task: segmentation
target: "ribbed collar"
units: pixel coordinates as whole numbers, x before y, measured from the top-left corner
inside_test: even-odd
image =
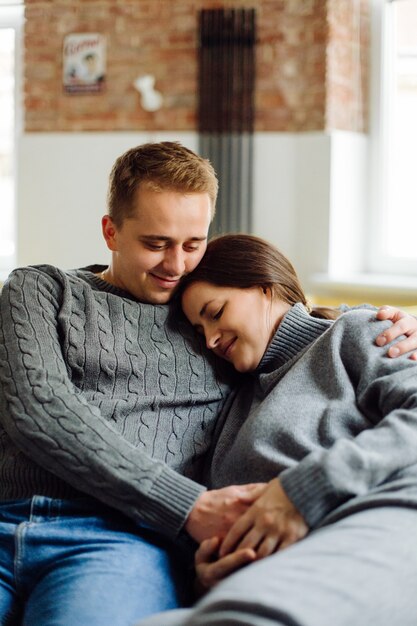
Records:
[[[74,274],[96,288],[100,291],[111,293],[115,295],[135,301],[139,301],[132,294],[103,280],[99,274],[108,267],[105,265],[93,265],[73,270],[68,273]]]
[[[257,374],[270,371],[278,368],[284,365],[315,340],[326,330],[333,324],[333,320],[329,320],[316,318],[309,315],[304,306],[300,303],[296,303],[286,314],[283,318],[256,371]]]

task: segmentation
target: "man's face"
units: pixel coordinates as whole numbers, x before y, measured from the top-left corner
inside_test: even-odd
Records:
[[[205,252],[211,213],[210,199],[208,193],[193,193],[185,194],[174,191],[155,191],[140,185],[136,195],[135,209],[132,217],[125,218],[120,228],[116,227],[108,215],[103,218],[103,233],[109,248],[112,252],[112,261],[105,278],[112,284],[127,291],[141,301],[156,304],[163,304],[169,301],[181,277],[195,268]]]

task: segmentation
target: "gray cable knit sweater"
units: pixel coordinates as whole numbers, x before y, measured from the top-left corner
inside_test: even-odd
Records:
[[[417,363],[404,356],[396,359],[385,357],[386,350],[374,345],[375,337],[390,323],[377,321],[373,313],[365,310],[355,310],[344,314],[335,323],[310,317],[302,305],[297,304],[285,316],[257,371],[247,378],[246,384],[230,397],[217,424],[215,446],[209,472],[211,487],[218,488],[228,484],[269,480],[278,475],[286,492],[312,529],[318,526],[360,509],[372,506],[397,505],[417,508]]]
[[[197,497],[205,489],[200,484],[202,459],[209,445],[216,417],[229,389],[230,378],[205,351],[201,341],[185,321],[171,319],[168,306],[139,303],[128,294],[100,280],[94,273],[99,267],[64,272],[50,266],[35,266],[14,271],[2,289],[0,313],[0,500],[25,498],[37,494],[53,497],[75,497],[88,494],[121,511],[136,521],[145,523],[173,537],[179,532]]]

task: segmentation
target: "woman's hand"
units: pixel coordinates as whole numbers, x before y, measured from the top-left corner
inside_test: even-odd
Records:
[[[217,537],[213,537],[202,542],[195,555],[195,566],[198,585],[197,589],[200,594],[211,588],[227,576],[244,566],[256,560],[256,552],[251,549],[242,550],[229,554],[222,558],[218,558],[218,551],[220,544],[220,539]]]
[[[216,536],[222,539],[240,516],[245,513],[266,487],[267,483],[251,483],[253,484],[234,485],[215,490],[205,491],[199,496],[185,523],[185,529],[196,542],[200,543],[209,538]]]
[[[405,335],[405,338],[390,347],[387,353],[388,356],[394,358],[403,354],[417,349],[417,319],[412,315],[404,312],[397,308],[389,306],[381,306],[376,315],[378,320],[391,320],[394,324],[382,333],[376,339],[376,344],[381,347],[402,335]],[[413,352],[409,358],[413,360],[417,360],[417,352]]]
[[[308,533],[309,529],[301,515],[287,496],[278,478],[276,478],[269,482],[267,487],[248,510],[235,523],[229,531],[221,545],[219,552],[221,558],[233,552],[249,549],[254,550],[258,559],[263,558],[277,551],[285,548],[303,538]]]

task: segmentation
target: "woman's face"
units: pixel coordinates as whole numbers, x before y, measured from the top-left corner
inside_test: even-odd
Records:
[[[205,336],[207,347],[214,351],[216,355],[231,362],[238,371],[245,372],[256,369],[275,332],[280,321],[291,305],[271,298],[271,292],[258,287],[247,289],[223,287],[219,287],[206,282],[196,282],[187,287],[182,297],[182,306],[185,314],[196,330]]]

